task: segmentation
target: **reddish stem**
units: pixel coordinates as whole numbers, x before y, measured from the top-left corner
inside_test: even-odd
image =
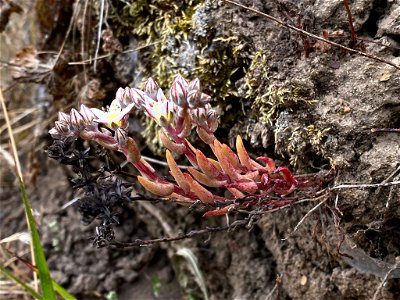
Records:
[[[158,182],[167,182],[154,172],[154,170],[149,169],[147,165],[146,165],[140,160],[134,163],[133,162],[133,166],[144,176],[148,177],[150,180]]]
[[[194,152],[192,150],[191,146],[188,141],[184,138],[179,137],[176,129],[170,125],[166,128],[166,130],[175,143],[179,144],[183,144],[185,147],[185,149],[184,154],[193,166],[196,167],[198,166],[196,156]]]
[[[352,47],[356,45],[356,41],[357,39],[355,31],[353,24],[353,21],[351,11],[349,5],[348,0],[343,0],[346,11],[348,16],[348,20],[350,28],[351,33]]]

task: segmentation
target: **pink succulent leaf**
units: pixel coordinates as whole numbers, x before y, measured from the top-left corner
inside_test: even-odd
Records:
[[[237,204],[230,204],[223,208],[219,208],[214,210],[208,211],[203,214],[203,217],[215,216],[226,215],[230,212],[235,209],[236,205]]]
[[[289,194],[295,190],[296,186],[284,180],[280,179],[277,179],[273,181],[273,185],[272,186],[268,191],[269,192],[274,192],[280,195],[285,196]]]
[[[247,181],[239,181],[232,183],[228,184],[227,187],[231,187],[236,188],[243,192],[251,194],[253,194],[258,190],[258,186],[256,182],[249,180]]]
[[[262,189],[268,192],[274,192],[280,195],[284,196],[294,191],[298,185],[297,181],[291,173],[286,167],[279,167],[274,171],[272,175],[265,173],[261,176],[261,182],[260,182]],[[282,177],[278,178],[274,177],[281,173]]]
[[[276,173],[282,173],[283,176],[286,181],[290,184],[295,186],[299,183],[297,181],[291,172],[287,167],[281,167],[283,166],[276,168],[277,169],[273,172]]]
[[[272,158],[261,156],[263,157],[257,157],[256,159],[259,161],[265,162],[266,166],[261,168],[264,168],[266,172],[271,173],[275,171],[275,163]]]

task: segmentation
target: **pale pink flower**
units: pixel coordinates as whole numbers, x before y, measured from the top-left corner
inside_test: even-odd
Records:
[[[173,110],[174,112],[174,103],[166,98],[164,94],[161,89],[158,89],[156,100],[154,100],[146,95],[145,96],[143,106],[146,114],[150,117],[154,119],[157,123],[161,125],[161,118],[168,122],[172,121]]]
[[[124,119],[127,114],[132,110],[135,105],[134,103],[129,104],[123,109],[119,100],[113,100],[107,111],[101,110],[96,108],[92,108],[91,110],[97,118],[93,120],[98,123],[105,124],[108,128],[121,127],[124,123]]]

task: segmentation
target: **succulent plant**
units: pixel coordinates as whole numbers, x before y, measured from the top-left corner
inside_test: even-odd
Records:
[[[81,105],[79,112],[73,108],[69,114],[61,113],[50,133],[55,140],[78,138],[95,141],[104,147],[122,152],[130,163],[141,173],[137,178],[141,185],[150,192],[165,199],[174,199],[177,203],[192,204],[199,201],[209,208],[205,215],[227,214],[232,208],[247,208],[257,205],[260,210],[268,210],[290,204],[295,197],[286,197],[298,190],[309,188],[308,179],[295,177],[287,167],[275,167],[274,161],[268,157],[259,157],[255,160],[250,157],[239,135],[236,139],[236,152],[227,145],[220,143],[214,134],[218,127],[218,114],[210,105],[210,96],[202,92],[200,82],[197,78],[188,83],[182,76],[178,75],[173,82],[167,98],[153,78],[148,78],[143,90],[128,87],[117,91],[116,97],[106,111]],[[139,147],[133,138],[128,136],[129,114],[134,109],[142,111],[160,126],[160,138],[166,149],[166,158],[173,181],[168,181],[159,175],[151,165],[141,157]],[[201,140],[209,146],[216,158],[209,158],[186,139],[194,128]],[[174,155],[185,155],[191,165],[185,171],[181,170],[174,159]],[[215,190],[225,190],[229,192],[221,196]]]

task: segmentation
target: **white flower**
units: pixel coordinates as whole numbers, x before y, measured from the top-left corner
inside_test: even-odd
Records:
[[[122,126],[124,122],[124,118],[132,109],[135,105],[136,104],[132,103],[128,105],[124,108],[122,108],[121,103],[119,100],[113,100],[111,104],[106,111],[101,110],[96,108],[91,109],[94,114],[94,115],[98,118],[93,121],[104,124],[109,128],[120,127]]]
[[[144,100],[143,107],[147,115],[154,119],[161,126],[161,117],[165,121],[170,122],[172,119],[172,114],[174,110],[174,103],[166,98],[164,94],[160,88],[157,93],[156,100],[152,99],[146,95]]]

